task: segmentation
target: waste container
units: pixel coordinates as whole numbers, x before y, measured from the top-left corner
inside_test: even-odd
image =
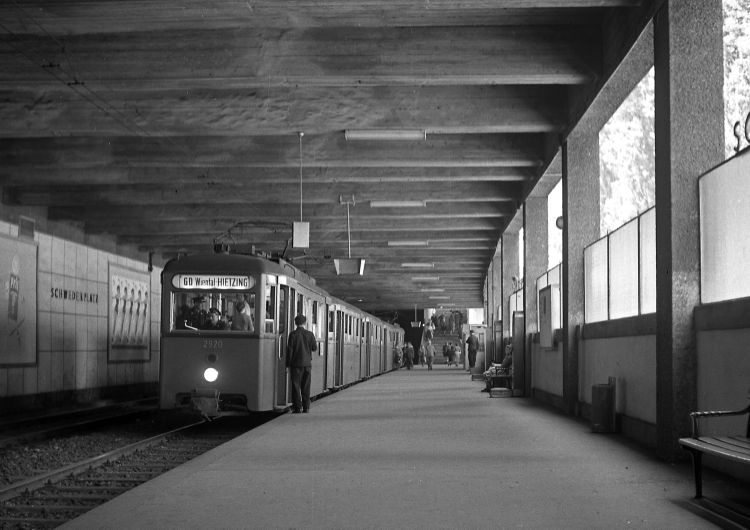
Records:
[[[616,432],[616,415],[615,411],[616,395],[616,377],[609,377],[608,384],[602,384],[592,385],[592,397],[591,416],[592,432],[601,433],[612,433]]]

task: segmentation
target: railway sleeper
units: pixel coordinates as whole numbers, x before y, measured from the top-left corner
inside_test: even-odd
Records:
[[[111,495],[101,495],[89,494],[71,493],[70,495],[40,494],[36,494],[29,498],[50,501],[67,501],[78,500],[101,501],[107,501],[119,496],[119,493]]]
[[[110,491],[119,493],[123,493],[132,489],[131,487],[115,486],[87,486],[77,487],[69,486],[61,487],[54,485],[50,487],[53,491],[75,493],[83,491]]]
[[[97,477],[86,478],[80,479],[80,482],[91,482],[100,483],[104,482],[119,483],[132,483],[141,484],[151,479],[149,478],[121,478],[113,477],[115,478]]]
[[[53,525],[58,526],[62,523],[67,521],[69,519],[58,518],[60,519],[38,518],[20,518],[4,517],[0,517],[0,523],[4,523],[27,524],[38,526],[49,526]]]
[[[36,512],[55,512],[60,513],[69,512],[84,513],[89,511],[96,506],[88,505],[78,506],[72,505],[58,506],[41,504],[43,505],[19,505],[3,506],[1,510],[8,512],[27,512],[31,511]]]

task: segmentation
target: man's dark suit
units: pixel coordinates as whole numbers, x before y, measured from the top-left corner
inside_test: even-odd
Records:
[[[306,412],[310,407],[310,391],[312,356],[312,352],[317,350],[317,342],[313,333],[307,330],[301,325],[289,334],[287,349],[286,365],[290,370],[292,385],[292,396],[293,410],[297,412],[301,409]]]

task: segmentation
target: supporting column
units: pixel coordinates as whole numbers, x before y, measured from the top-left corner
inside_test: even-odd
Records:
[[[500,362],[502,355],[502,339],[503,333],[502,322],[506,317],[507,308],[503,308],[502,301],[502,273],[503,269],[502,260],[502,240],[501,240],[492,261],[492,295],[491,309],[493,313],[490,317],[493,324],[493,342],[495,350],[493,362]]]
[[[519,236],[520,222],[519,227],[514,230],[510,226],[505,232],[502,237],[501,245],[502,259],[502,287],[501,298],[503,318],[503,337],[507,338],[511,336],[512,329],[511,324],[512,315],[509,311],[508,300],[509,296],[514,292],[514,287],[513,277],[520,278],[519,267],[519,257],[518,253],[519,245]]]
[[[548,251],[548,198],[544,197],[527,197],[524,210],[524,234],[525,240],[524,255],[524,300],[525,334],[527,342],[525,361],[525,394],[530,397],[532,386],[532,346],[531,337],[538,332],[536,279],[546,272],[549,260]]]
[[[599,238],[600,209],[599,154],[598,130],[583,130],[574,132],[566,141],[562,149],[563,193],[563,283],[565,290],[562,309],[563,331],[563,398],[566,411],[577,416],[579,407],[578,338],[577,327],[584,324],[584,248]]]
[[[723,160],[723,26],[722,3],[699,0],[668,0],[654,18],[655,88],[655,117],[657,320],[656,396],[657,452],[663,458],[674,460],[679,454],[677,439],[690,433],[689,413],[696,409],[697,377],[696,336],[693,319],[693,308],[700,303],[700,269],[698,179],[700,175]]]

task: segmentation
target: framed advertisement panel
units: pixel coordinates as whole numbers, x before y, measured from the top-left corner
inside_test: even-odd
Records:
[[[37,244],[31,241],[0,235],[0,305],[0,366],[37,365]]]
[[[117,362],[150,361],[150,330],[151,326],[150,287],[150,278],[148,274],[109,263],[108,350],[108,362]]]

